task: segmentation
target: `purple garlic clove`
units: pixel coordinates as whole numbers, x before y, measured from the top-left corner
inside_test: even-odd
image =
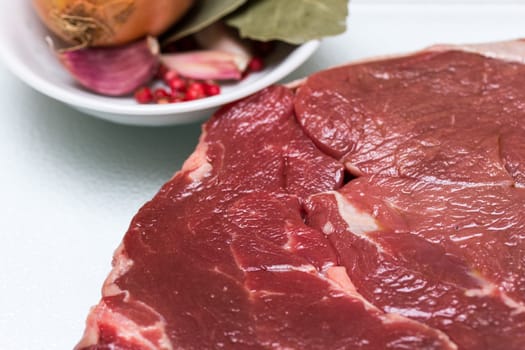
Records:
[[[62,63],[75,79],[83,86],[89,90],[106,96],[119,96],[131,94],[138,88],[149,82],[157,71],[160,63],[159,56],[159,46],[156,39],[149,37],[124,46],[101,48],[86,48],[58,53],[59,58]]]
[[[193,51],[171,54],[165,54],[161,56],[162,63],[170,69],[175,71],[181,75],[187,78],[203,80],[241,80],[244,69],[244,57],[228,52],[211,50],[204,50],[200,51]]]

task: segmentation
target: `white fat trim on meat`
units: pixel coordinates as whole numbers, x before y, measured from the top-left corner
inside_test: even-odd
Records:
[[[434,176],[422,176],[419,180],[423,182],[435,184],[445,186],[450,185],[454,185],[461,186],[465,188],[489,187],[494,186],[513,186],[514,184],[512,180],[505,181],[489,182],[473,182],[459,181],[455,181],[444,179],[440,179]]]
[[[406,317],[427,319],[431,317],[433,313],[429,312],[422,311],[416,308],[401,308],[390,306],[386,306],[385,309],[386,312],[394,314],[401,314],[405,316]]]
[[[322,232],[326,235],[328,236],[334,232],[334,228],[333,224],[329,221],[328,221],[323,225],[322,230]]]
[[[150,312],[154,314],[158,317],[158,321],[148,326],[141,326],[125,316],[106,306],[103,300],[95,309],[88,321],[88,326],[81,342],[76,347],[76,349],[86,348],[92,345],[97,345],[99,338],[99,323],[105,324],[118,325],[118,337],[129,341],[135,345],[139,345],[145,350],[174,350],[173,346],[170,341],[166,331],[166,321],[152,308],[141,302],[133,302],[142,308],[146,308]],[[160,338],[153,342],[144,335],[157,330],[161,334]]]
[[[112,270],[108,276],[105,281],[102,289],[102,293],[105,297],[118,295],[122,293],[126,293],[125,300],[129,297],[127,292],[122,290],[116,285],[115,281],[120,277],[126,274],[130,270],[134,263],[127,255],[124,250],[123,244],[121,243],[115,252],[113,260],[114,261]]]
[[[190,156],[184,163],[182,167],[181,172],[187,172],[190,179],[195,182],[199,182],[210,174],[213,169],[207,158],[208,145],[205,141],[206,133],[204,129],[199,139],[199,142],[194,152]]]
[[[376,247],[379,252],[383,252],[383,248],[366,234],[378,231],[380,227],[376,219],[368,213],[361,211],[354,206],[343,196],[337,192],[330,192],[335,198],[341,218],[345,221],[350,232],[364,239]]]
[[[213,168],[211,164],[207,162],[205,162],[199,167],[188,174],[189,178],[196,182],[200,182],[201,181],[210,174]]]
[[[513,310],[512,313],[513,315],[520,314],[525,312],[525,305],[509,296],[505,292],[501,290],[494,284],[482,277],[477,274],[470,274],[478,280],[481,285],[481,288],[476,288],[468,289],[463,293],[468,297],[489,297],[500,298],[504,304]]]
[[[98,344],[99,336],[99,323],[118,324],[118,336],[124,339],[139,343],[143,346],[145,350],[174,350],[166,331],[166,322],[161,315],[148,305],[142,302],[131,300],[129,291],[123,290],[115,283],[118,278],[124,275],[130,270],[133,265],[133,260],[130,259],[125,252],[123,244],[121,244],[114,253],[114,265],[104,284],[102,292],[104,297],[109,297],[121,294],[124,294],[123,301],[137,305],[141,308],[146,309],[158,318],[158,322],[146,327],[140,326],[125,316],[109,308],[102,302],[94,308],[94,319],[88,320],[86,329],[81,341],[76,348],[82,348]],[[154,343],[143,336],[143,333],[158,330],[161,335],[160,339]]]

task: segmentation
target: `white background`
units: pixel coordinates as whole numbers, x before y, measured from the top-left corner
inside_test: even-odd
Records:
[[[31,90],[0,66],[0,343],[0,350],[70,349],[80,337],[89,307],[98,301],[103,280],[109,271],[112,251],[117,247],[133,215],[180,166],[196,144],[200,129],[198,124],[158,129],[128,127],[100,121],[82,114]],[[393,5],[395,1],[361,0],[352,4],[347,34],[325,40],[319,51],[287,80],[298,78],[317,70],[367,56],[409,51],[440,42],[472,42],[525,37],[525,4],[521,1],[462,1],[463,5],[445,5],[454,1],[404,1],[405,5]]]

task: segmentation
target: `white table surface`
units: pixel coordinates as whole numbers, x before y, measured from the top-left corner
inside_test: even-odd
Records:
[[[196,144],[200,129],[198,124],[166,128],[138,128],[107,123],[82,114],[31,90],[0,65],[0,350],[70,349],[80,337],[89,307],[98,301],[103,280],[109,271],[112,252],[117,247],[133,215],[180,166]],[[525,2],[519,1],[464,1],[463,5],[433,5],[427,0],[415,5],[416,1],[404,1],[405,5],[392,5],[395,1],[370,0],[353,3],[347,33],[324,41],[319,51],[287,80],[298,78],[317,70],[363,57],[414,50],[439,42],[472,42],[525,37]]]

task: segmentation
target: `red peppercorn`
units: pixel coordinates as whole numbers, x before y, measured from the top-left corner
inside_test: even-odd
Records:
[[[165,98],[167,98],[171,95],[164,89],[160,88],[154,90],[153,95],[156,101],[158,101]]]
[[[256,72],[260,71],[264,68],[264,64],[263,60],[259,57],[253,57],[250,61],[248,65],[248,70],[252,72]]]
[[[193,100],[202,98],[206,96],[204,89],[204,84],[200,82],[192,82],[188,85],[185,97],[189,100]]]
[[[189,101],[201,98],[195,90],[188,90],[185,95],[184,99],[185,101]]]
[[[150,88],[146,87],[141,87],[143,88],[139,88],[134,94],[134,97],[137,102],[141,104],[147,104],[152,102],[153,100],[153,95]]]
[[[214,83],[206,83],[208,84],[204,84],[204,91],[206,95],[207,96],[212,96],[220,94],[220,86]]]
[[[177,76],[171,78],[167,81],[167,85],[171,88],[172,92],[172,94],[178,92],[184,91],[186,88],[186,81],[183,79]]]
[[[187,94],[183,97],[182,101],[186,102],[187,101],[191,101],[197,99],[191,94],[185,93]]]

